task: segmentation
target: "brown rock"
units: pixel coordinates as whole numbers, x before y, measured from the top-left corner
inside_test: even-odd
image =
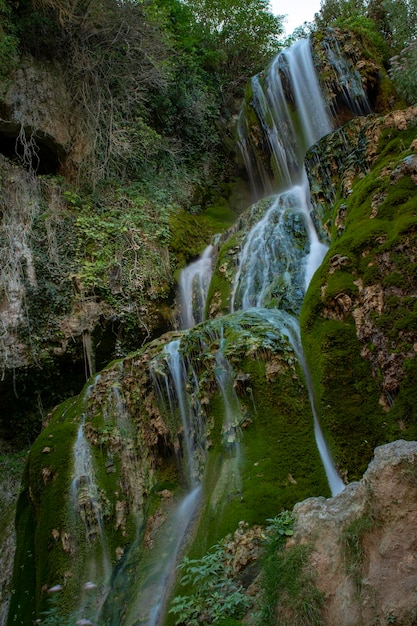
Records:
[[[374,458],[360,483],[349,484],[342,493],[331,499],[311,498],[294,506],[297,519],[293,537],[286,545],[311,544],[310,563],[316,574],[316,585],[325,595],[325,609],[322,616],[324,626],[368,626],[391,623],[402,624],[415,624],[417,614],[417,441],[406,442],[401,440],[376,448]],[[354,580],[352,573],[352,564],[345,548],[348,530],[352,537],[355,527],[364,529],[356,535],[362,556],[355,570],[360,580]]]

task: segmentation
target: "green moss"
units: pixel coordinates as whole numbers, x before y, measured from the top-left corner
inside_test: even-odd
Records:
[[[220,249],[217,256],[216,263],[208,291],[206,307],[206,317],[210,317],[213,311],[217,315],[221,313],[226,315],[230,310],[230,304],[232,293],[234,276],[236,271],[236,255],[238,248],[240,237],[236,235],[230,238]]]
[[[366,533],[376,526],[372,516],[368,515],[363,515],[350,523],[343,531],[340,538],[345,562],[346,574],[351,577],[359,594],[362,586],[364,554],[363,542]]]
[[[276,550],[267,549],[263,564],[261,579],[261,617],[260,622],[261,626],[273,626],[278,623],[283,626],[320,626],[322,622],[321,612],[324,605],[324,596],[315,585],[314,576],[308,563],[310,548],[305,545],[299,545],[287,549],[283,548]]]
[[[181,267],[191,260],[199,255],[207,245],[211,235],[214,234],[206,223],[199,217],[182,210],[176,210],[170,214],[170,228],[172,235],[169,244],[170,249],[174,252],[178,261],[178,266]]]
[[[368,315],[376,331],[386,338],[386,347],[396,354],[409,354],[416,325],[415,298],[409,298],[415,291],[416,270],[412,251],[416,244],[417,213],[415,207],[415,185],[410,176],[409,164],[410,146],[415,136],[415,125],[410,121],[409,129],[400,131],[392,128],[382,129],[373,166],[355,180],[350,195],[343,199],[344,228],[336,232],[336,218],[332,218],[332,243],[326,258],[314,276],[305,299],[301,315],[303,342],[313,380],[321,422],[340,468],[351,479],[360,477],[371,457],[373,447],[396,436],[414,436],[414,413],[409,400],[410,383],[406,372],[404,378],[399,371],[400,388],[391,399],[393,407],[388,414],[382,411],[379,402],[382,391],[378,377],[382,374],[377,368],[377,357],[370,356],[366,362],[361,355],[364,345],[358,338],[352,313],[363,297],[362,288],[372,288],[383,297],[381,310],[375,305]],[[341,208],[340,202],[334,210],[334,217]],[[342,308],[338,302],[341,295]]]
[[[62,413],[57,412],[49,425],[38,438],[31,449],[23,481],[23,490],[18,503],[17,518],[18,522],[17,544],[13,582],[13,588],[18,590],[11,603],[9,614],[9,623],[24,624],[30,623],[36,614],[40,612],[45,589],[63,581],[63,573],[71,568],[73,557],[62,549],[61,541],[63,532],[68,532],[68,496],[72,467],[72,447],[76,434],[76,424],[63,421]],[[62,408],[64,413],[73,411],[76,403],[72,398],[66,402]]]
[[[340,472],[347,477],[349,481],[360,479],[372,457],[374,448],[387,440],[386,424],[387,418],[379,404],[379,389],[372,375],[370,364],[361,357],[361,347],[357,338],[353,321],[349,323],[317,319],[313,326],[303,336],[303,343],[313,381],[317,408],[321,425]]]
[[[313,421],[308,395],[304,388],[300,373],[296,374],[291,367],[283,367],[281,372],[268,382],[265,375],[265,363],[255,358],[249,358],[240,363],[242,370],[249,375],[250,387],[240,398],[242,405],[243,424],[239,437],[239,443],[225,449],[221,434],[224,412],[221,396],[215,396],[210,401],[210,414],[216,416],[210,438],[212,442],[203,482],[205,503],[201,516],[193,553],[200,555],[219,539],[236,528],[239,521],[244,520],[250,524],[262,524],[266,516],[273,517],[279,509],[292,507],[296,502],[312,495],[330,495],[329,490],[314,439]],[[255,397],[256,409],[251,399]]]

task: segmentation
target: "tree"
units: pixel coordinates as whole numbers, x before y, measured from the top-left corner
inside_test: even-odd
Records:
[[[340,22],[348,19],[353,16],[364,15],[366,14],[367,0],[321,0],[320,12],[314,16],[318,27],[327,26],[337,21]]]
[[[195,15],[195,26],[207,49],[212,51],[212,55],[206,58],[212,65],[212,69],[219,72],[221,80],[224,99],[227,103],[237,95],[242,96],[244,86],[252,75],[262,70],[265,66],[282,47],[280,38],[283,33],[283,16],[275,16],[270,11],[269,0],[247,0],[243,2],[239,0],[188,0],[187,3]]]

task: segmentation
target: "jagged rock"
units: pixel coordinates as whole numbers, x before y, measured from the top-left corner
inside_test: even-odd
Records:
[[[325,607],[322,614],[323,626],[367,626],[390,623],[402,625],[414,623],[417,618],[417,560],[415,547],[417,528],[417,442],[401,440],[376,448],[374,457],[361,481],[348,485],[342,493],[331,499],[311,498],[295,506],[296,522],[293,536],[287,543],[289,550],[293,545],[306,544],[313,546],[308,561],[315,571],[317,587],[324,593]],[[357,543],[357,551],[349,550],[352,541]]]

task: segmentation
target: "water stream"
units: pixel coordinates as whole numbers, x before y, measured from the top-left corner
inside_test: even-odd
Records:
[[[316,442],[332,494],[343,490],[343,484],[334,467],[321,430],[315,406],[310,377],[302,350],[297,319],[309,281],[326,254],[327,246],[319,240],[312,217],[307,178],[303,165],[305,150],[332,128],[314,70],[308,41],[301,41],[272,62],[263,85],[257,76],[252,80],[253,100],[258,118],[267,136],[275,169],[279,176],[280,193],[270,199],[270,207],[247,235],[241,250],[231,298],[231,312],[238,317],[248,311],[266,321],[276,334],[288,339],[304,371],[312,409]],[[180,464],[183,469],[186,494],[174,506],[164,525],[165,529],[148,559],[147,568],[125,620],[126,624],[140,623],[149,626],[159,626],[162,622],[166,603],[174,578],[175,565],[200,499],[200,480],[207,446],[198,398],[198,379],[191,360],[182,353],[181,339],[175,339],[165,345],[162,355],[149,366],[153,382],[162,407],[169,411],[173,423],[178,423]],[[220,321],[220,330],[207,332],[217,332],[214,374],[223,403],[224,417],[223,431],[225,448],[229,451],[228,475],[233,474],[233,480],[239,482],[240,466],[239,424],[242,418],[239,401],[234,388],[234,373],[224,352],[223,330]],[[198,260],[182,271],[179,285],[181,327],[188,330],[203,321],[207,293],[212,271],[213,246],[209,245]],[[239,126],[240,143],[249,176],[258,194],[260,189],[272,193],[271,178],[250,152],[249,141],[245,132],[246,123],[242,117]],[[280,76],[290,83],[299,118],[296,130],[293,114],[289,111]],[[266,309],[272,301],[275,309]]]
[[[263,78],[252,78],[252,104],[271,154],[271,162],[267,167],[251,147],[247,118],[244,113],[240,116],[238,132],[240,148],[256,195],[270,195],[269,208],[246,236],[241,248],[231,299],[231,316],[251,315],[267,321],[274,333],[289,341],[304,372],[311,405],[316,443],[329,484],[332,495],[340,492],[344,486],[334,466],[321,429],[315,405],[310,376],[302,349],[297,318],[310,280],[326,254],[327,246],[319,239],[312,216],[309,187],[303,161],[306,149],[331,130],[331,122],[318,82],[312,60],[309,40],[302,40],[274,60]],[[175,339],[166,344],[158,358],[149,364],[149,371],[162,409],[177,429],[179,458],[184,480],[184,495],[175,500],[152,549],[148,551],[128,609],[123,618],[123,624],[153,626],[162,624],[178,558],[199,506],[201,491],[200,483],[207,447],[198,390],[198,377],[193,368],[192,360],[182,353],[181,339]],[[226,448],[230,451],[235,480],[239,482],[239,424],[241,420],[239,401],[234,388],[234,374],[223,349],[223,336],[219,319],[220,330],[216,338],[217,350],[213,355],[215,362],[214,376],[223,401],[225,420],[223,427]],[[181,326],[186,330],[203,321],[206,300],[212,269],[213,246],[209,245],[198,260],[182,271],[179,288]],[[81,425],[74,453],[76,461],[76,484],[88,473],[94,475]],[[124,407],[116,385],[112,391],[115,410],[121,413],[118,426],[123,426]],[[288,89],[296,112],[290,109],[288,103]],[[98,521],[100,512],[98,506],[93,510]],[[119,617],[115,615],[108,623],[116,624]]]
[[[203,252],[201,256],[181,271],[179,283],[180,316],[181,326],[182,329],[188,329],[203,321],[206,301],[208,289],[212,273],[212,265],[213,245],[209,244]]]
[[[84,434],[84,418],[79,427],[73,450],[74,463],[73,474],[70,490],[70,501],[72,505],[71,513],[78,518],[75,522],[75,528],[80,520],[83,527],[84,540],[87,546],[87,557],[83,575],[83,585],[79,605],[79,610],[81,614],[88,608],[88,612],[98,615],[107,593],[112,569],[107,547],[107,543],[104,528],[102,508],[96,481],[90,445]],[[93,594],[84,592],[94,580],[93,587],[97,591]]]
[[[262,85],[258,77],[252,78],[253,105],[261,127],[267,138],[278,179],[279,194],[273,197],[270,208],[246,236],[239,257],[239,265],[235,278],[231,302],[231,311],[255,307],[274,306],[298,315],[307,289],[312,277],[322,261],[327,251],[327,245],[320,241],[313,221],[309,187],[303,161],[306,150],[332,129],[331,120],[316,75],[308,40],[301,40],[278,56],[271,64]],[[343,490],[343,483],[334,466],[321,429],[315,405],[310,375],[303,352],[296,319],[289,317],[289,326],[282,329],[288,336],[305,374],[313,414],[316,443],[333,496]],[[245,163],[250,165],[255,159],[249,154],[250,142],[241,140],[244,134],[240,123],[240,145]],[[296,105],[298,123],[296,128],[288,104],[288,88]],[[263,169],[262,162],[257,160],[257,172]],[[265,171],[261,175],[261,180],[266,181],[269,177]],[[253,168],[249,173],[250,179],[254,178]],[[284,90],[283,79],[287,85]]]

